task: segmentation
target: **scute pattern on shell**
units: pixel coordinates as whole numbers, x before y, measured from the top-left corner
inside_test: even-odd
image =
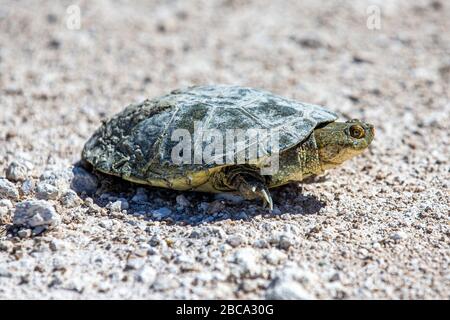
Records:
[[[97,170],[124,177],[134,177],[140,180],[148,180],[165,175],[167,169],[174,174],[181,176],[187,172],[205,170],[216,165],[174,165],[171,161],[171,150],[179,141],[171,141],[171,134],[176,129],[187,129],[192,135],[194,131],[194,122],[198,121],[204,129],[217,129],[225,136],[226,129],[279,129],[280,152],[304,141],[318,124],[335,121],[338,117],[334,113],[320,106],[303,103],[281,97],[263,90],[236,86],[220,85],[190,87],[183,90],[176,90],[167,95],[137,104],[131,105],[101,126],[86,144],[83,153],[83,158],[92,164]]]

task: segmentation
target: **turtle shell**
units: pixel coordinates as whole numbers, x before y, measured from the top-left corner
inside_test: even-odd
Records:
[[[300,102],[278,96],[263,90],[236,86],[212,85],[210,86],[197,86],[171,92],[170,94],[129,106],[101,126],[87,142],[82,153],[82,157],[100,171],[136,181],[148,181],[154,178],[170,175],[181,176],[187,172],[201,171],[219,166],[215,163],[203,164],[174,164],[171,160],[171,151],[180,141],[171,141],[172,133],[177,129],[187,129],[192,136],[194,132],[194,123],[200,124],[203,129],[217,129],[225,136],[226,129],[265,129],[278,130],[280,152],[300,143],[306,139],[317,125],[337,120],[336,114],[320,106]],[[216,154],[216,157],[225,157],[225,154]]]

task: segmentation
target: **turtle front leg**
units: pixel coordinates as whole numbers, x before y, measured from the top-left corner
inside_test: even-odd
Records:
[[[270,193],[266,185],[260,179],[256,179],[252,176],[243,174],[240,174],[235,177],[232,185],[245,199],[250,200],[259,198],[263,200],[264,206],[268,206],[270,210],[273,210],[273,201],[271,197]]]
[[[268,206],[270,210],[273,210],[273,201],[272,199],[266,183],[266,178],[258,173],[259,169],[255,169],[248,166],[235,166],[231,167],[226,167],[215,175],[213,185],[218,186],[217,190],[223,190],[223,186],[225,186],[232,190],[236,191],[243,197],[248,200],[253,200],[258,198],[263,200],[264,206]]]

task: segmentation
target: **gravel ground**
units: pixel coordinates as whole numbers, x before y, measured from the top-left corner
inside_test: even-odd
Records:
[[[149,299],[198,298],[429,299],[450,299],[449,163],[450,3],[443,1],[312,1],[132,1],[77,1],[82,15],[80,29],[72,21],[72,1],[0,1],[0,177],[0,278],[0,298],[77,299],[142,298]],[[338,168],[300,185],[290,185],[273,191],[275,209],[272,214],[238,197],[176,192],[135,186],[116,179],[94,175],[76,166],[83,144],[103,120],[113,115],[125,106],[190,84],[225,83],[263,88],[302,101],[325,105],[345,118],[361,118],[375,125],[377,135],[368,152]],[[373,3],[381,10],[381,29],[368,29],[366,8]]]

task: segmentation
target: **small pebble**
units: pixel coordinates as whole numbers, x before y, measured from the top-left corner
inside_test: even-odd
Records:
[[[372,248],[376,249],[380,249],[381,248],[381,244],[378,242],[376,242],[372,244]]]
[[[126,264],[125,270],[136,270],[142,267],[145,263],[145,259],[140,257],[129,257]]]
[[[4,207],[10,209],[14,206],[13,205],[12,202],[8,199],[0,199],[0,207]]]
[[[179,285],[178,281],[175,279],[173,275],[169,275],[171,276],[157,276],[155,280],[151,287],[152,287],[153,290],[158,291],[168,291],[168,290],[177,288]]]
[[[14,246],[12,242],[8,240],[0,240],[0,251],[11,252],[13,250]]]
[[[78,193],[86,193],[87,195],[91,195],[95,193],[97,189],[98,183],[98,179],[93,175],[88,172],[84,169],[80,167],[74,167],[72,171],[73,173],[73,178],[71,184],[72,189]]]
[[[232,202],[234,204],[238,204],[243,202],[244,200],[241,196],[231,193],[217,193],[214,198],[217,200],[224,200]]]
[[[78,196],[76,192],[72,190],[68,190],[67,192],[63,194],[60,200],[62,205],[68,208],[73,208],[81,204],[82,201],[81,200]]]
[[[266,240],[262,239],[257,239],[253,244],[254,247],[257,248],[267,248],[269,247],[269,243]]]
[[[65,245],[64,241],[57,239],[52,239],[50,243],[49,244],[49,248],[54,252],[59,251],[65,247]]]
[[[229,236],[226,241],[229,245],[233,247],[237,247],[244,243],[245,239],[240,235],[231,235],[233,236]]]
[[[118,201],[115,201],[108,204],[107,208],[113,212],[118,212],[122,211],[122,202]]]
[[[277,245],[282,249],[287,250],[292,246],[295,244],[294,238],[292,234],[288,233],[282,233],[272,238],[270,242],[273,244]]]
[[[123,210],[127,210],[129,207],[129,205],[127,201],[125,200],[118,200],[109,204],[108,204],[107,208],[108,208],[113,212],[120,212]]]
[[[99,223],[99,227],[100,226],[105,229],[107,230],[111,230],[113,226],[114,225],[112,220],[108,218],[104,218],[106,219],[102,219]]]
[[[12,161],[6,170],[6,178],[11,181],[16,182],[23,181],[27,179],[29,168],[24,164],[20,162]]]
[[[20,238],[29,238],[31,235],[32,231],[29,229],[22,229],[17,232],[19,233],[17,233]]]
[[[73,178],[73,173],[71,167],[52,167],[46,169],[39,178],[40,181],[50,184],[62,190],[68,189]]]
[[[176,199],[177,204],[181,206],[182,207],[186,207],[190,206],[190,203],[188,199],[182,194],[181,194],[177,196]]]
[[[296,282],[289,279],[277,278],[271,282],[268,289],[266,293],[266,299],[271,300],[309,300],[314,299],[314,296],[307,291],[302,285]]]
[[[143,188],[138,188],[135,195],[132,197],[131,201],[135,203],[143,203],[148,202],[148,197],[145,189]]]
[[[197,230],[193,230],[190,234],[189,238],[195,239],[199,239],[202,238],[202,234],[201,232]]]
[[[278,207],[274,207],[273,211],[272,209],[272,214],[275,215],[281,215],[282,212],[281,211]]]
[[[237,250],[234,255],[234,262],[240,266],[243,274],[248,274],[246,275],[254,276],[258,275],[260,271],[260,267],[257,263],[256,252],[254,249],[250,248],[244,248]]]
[[[14,200],[18,200],[19,196],[19,193],[15,185],[11,182],[6,179],[2,178],[0,178],[0,198],[4,198]]]
[[[150,239],[149,244],[154,247],[159,245],[160,243],[161,245],[161,238],[157,235],[155,235]]]
[[[36,196],[38,199],[49,200],[55,200],[58,198],[59,194],[59,189],[54,186],[50,184],[42,182],[39,182],[36,188]]]
[[[35,185],[34,181],[30,179],[28,179],[24,181],[21,186],[20,189],[23,195],[29,195],[34,191]]]
[[[169,208],[165,207],[163,207],[152,211],[152,215],[154,219],[159,219],[157,220],[163,219],[172,213],[172,212]]]
[[[249,293],[249,292],[253,292],[257,291],[258,287],[258,282],[254,280],[246,279],[245,279],[242,283],[240,287],[243,291]]]
[[[6,207],[0,207],[0,224],[4,224],[8,223],[8,222],[10,218],[10,209],[9,209]]]
[[[279,264],[282,260],[286,259],[286,254],[276,249],[273,249],[269,251],[265,256],[266,261],[270,264],[275,265]]]
[[[207,211],[208,214],[214,214],[219,212],[225,209],[225,203],[222,201],[220,201],[216,200],[209,204]]]
[[[400,241],[405,239],[409,236],[404,232],[402,231],[398,231],[390,234],[389,238],[395,241]]]
[[[24,201],[17,204],[15,210],[13,218],[13,224],[17,226],[24,226],[33,228],[39,226],[47,227],[56,225],[60,223],[61,219],[59,215],[55,210],[52,204],[46,201],[42,200],[27,200],[29,201]]]
[[[13,206],[11,201],[8,199],[1,199],[0,202],[0,224],[3,223],[7,223],[10,217],[10,213],[12,206]]]
[[[1,266],[0,267],[0,278],[10,278],[12,277],[12,273],[5,268]]]
[[[45,226],[37,226],[32,229],[32,236],[36,236],[40,234],[45,231],[47,227]]]
[[[155,280],[157,276],[157,274],[156,270],[152,267],[147,265],[143,265],[141,268],[136,271],[135,276],[136,281],[151,285],[152,285]]]
[[[198,207],[199,210],[205,212],[208,210],[209,206],[210,205],[206,202],[201,202]]]

